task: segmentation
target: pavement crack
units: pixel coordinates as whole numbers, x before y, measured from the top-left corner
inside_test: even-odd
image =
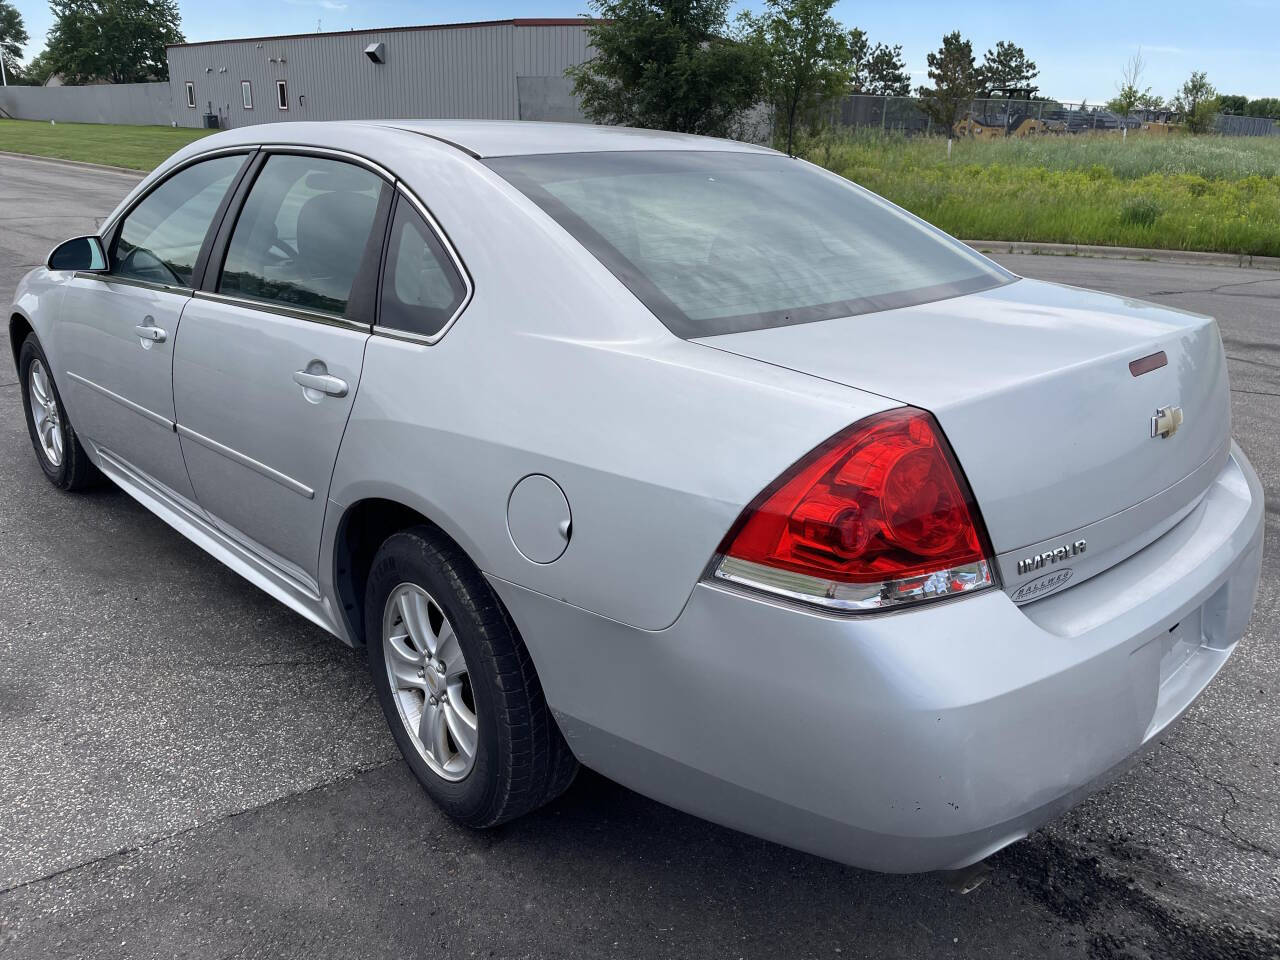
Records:
[[[233,671],[278,667],[302,667],[329,664],[334,662],[330,657],[318,657],[306,659],[283,659],[256,661],[244,663],[231,662],[214,665],[214,668]]]
[[[1263,277],[1246,281],[1239,281],[1221,284],[1206,288],[1196,288],[1180,290],[1162,290],[1150,291],[1146,296],[1172,296],[1196,293],[1222,293],[1231,288],[1246,286],[1261,283],[1269,283],[1280,282],[1276,277]],[[1224,293],[1223,295],[1232,295]]]
[[[1219,838],[1244,851],[1258,854],[1280,862],[1280,853],[1241,835],[1227,820],[1231,815],[1243,807],[1238,793],[1244,793],[1254,799],[1238,786],[1206,772],[1198,759],[1190,753],[1174,745],[1166,743],[1164,748],[1183,758],[1192,771],[1202,779],[1217,786],[1226,794],[1227,802],[1219,818],[1219,823],[1224,834]],[[1189,829],[1199,829],[1207,833],[1202,826],[1186,823],[1169,816],[1170,820]]]
[[[218,826],[245,815],[271,807],[355,778],[364,774],[403,761],[397,756],[393,758],[356,766],[335,777],[302,789],[283,794],[260,804],[227,813],[178,830],[151,837],[136,844],[119,848],[81,862],[0,889],[0,898],[33,886],[41,885],[112,860],[124,858],[207,828]]]
[[[1267,340],[1256,340],[1230,334],[1223,337],[1224,345],[1233,349],[1238,349],[1242,348],[1270,354],[1280,354],[1280,346]]]
[[[1280,365],[1267,361],[1259,360],[1227,354],[1227,359],[1248,364],[1274,368]]]
[[[351,698],[351,704],[342,721],[338,724],[337,729],[350,729],[361,712],[375,697],[375,689],[372,683],[368,683],[363,693],[358,694]],[[331,747],[336,754],[338,743],[335,739]]]
[[[1232,388],[1230,392],[1259,396],[1280,397],[1280,392],[1276,392],[1249,390],[1241,388]]]

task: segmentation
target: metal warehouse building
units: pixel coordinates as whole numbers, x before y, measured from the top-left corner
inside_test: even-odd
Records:
[[[516,19],[499,21],[249,38],[174,45],[167,48],[174,116],[180,126],[203,127],[209,114],[224,128],[272,121],[410,117],[561,120],[583,120],[563,71],[591,57],[585,19]]]

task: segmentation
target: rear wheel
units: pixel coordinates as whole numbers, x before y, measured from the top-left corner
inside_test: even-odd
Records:
[[[366,590],[366,632],[369,667],[378,696],[400,750],[429,795],[453,818],[471,827],[490,827],[529,812],[566,790],[578,768],[553,719],[528,652],[506,612],[483,577],[457,547],[433,529],[419,527],[390,536],[375,556]]]
[[[89,459],[68,418],[52,376],[49,364],[33,332],[24,341],[19,354],[19,370],[25,416],[37,459],[47,478],[60,489],[72,491],[93,486],[101,480],[101,475]]]

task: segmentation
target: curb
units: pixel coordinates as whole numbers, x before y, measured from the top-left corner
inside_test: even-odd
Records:
[[[1187,265],[1239,267],[1280,271],[1280,257],[1258,256],[1212,252],[1051,243],[992,240],[965,240],[966,245],[984,254],[1010,254],[1072,256],[1149,261]]]
[[[84,169],[132,175],[140,179],[146,176],[148,171],[131,168],[36,155],[19,153],[10,151],[0,151],[0,157],[4,157],[36,161]]]

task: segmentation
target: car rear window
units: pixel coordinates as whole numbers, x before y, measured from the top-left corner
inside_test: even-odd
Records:
[[[834,318],[917,304],[989,289],[1016,278],[968,247],[864,189],[808,163],[782,155],[728,152],[628,151],[489,158],[487,165],[544,209],[620,279],[667,326],[680,337],[696,338]]]

